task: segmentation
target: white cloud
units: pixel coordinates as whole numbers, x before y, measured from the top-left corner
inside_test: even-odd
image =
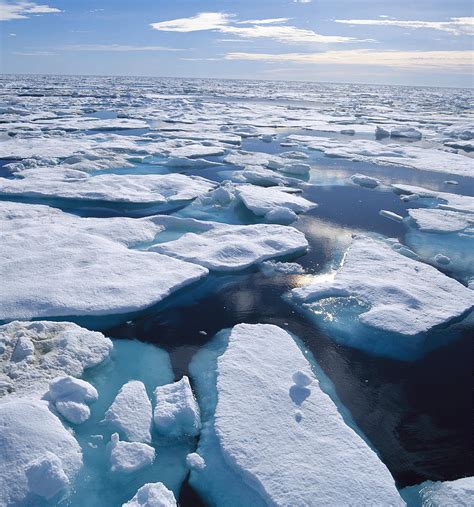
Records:
[[[381,19],[336,19],[335,22],[352,25],[389,26],[415,29],[430,29],[448,32],[457,35],[467,34],[468,35],[474,35],[474,17],[456,17],[451,19],[448,21],[423,21],[413,20]]]
[[[271,62],[289,62],[299,64],[359,65],[366,66],[378,66],[409,69],[415,70],[420,69],[435,68],[457,70],[469,72],[474,62],[474,51],[467,50],[461,51],[381,51],[366,49],[357,49],[341,51],[331,51],[316,53],[292,53],[272,54],[236,52],[227,54],[224,59],[231,60],[260,61]]]
[[[47,5],[37,4],[33,2],[21,1],[0,1],[0,21],[7,21],[12,20],[25,19],[33,15],[55,13],[60,13],[61,10]]]
[[[28,56],[32,57],[45,56],[53,56],[58,54],[53,52],[47,51],[18,51],[11,53],[17,56]]]
[[[245,38],[264,38],[276,40],[285,43],[334,43],[357,42],[356,38],[327,35],[322,35],[308,29],[303,29],[283,24],[290,20],[287,18],[275,18],[255,20],[240,21],[234,20],[236,16],[218,12],[209,12],[207,13],[201,13],[189,18],[182,18],[166,21],[151,24],[152,28],[160,31],[183,32],[208,31],[210,30]]]
[[[204,12],[188,18],[180,18],[172,20],[154,23],[151,24],[152,28],[156,30],[178,32],[189,32],[209,30],[218,30],[226,26],[229,22],[232,16],[224,13],[216,12]]]
[[[165,51],[184,51],[184,49],[173,48],[158,46],[137,46],[131,45],[109,44],[78,44],[74,45],[69,45],[63,46],[57,49],[64,51],[83,51],[106,52],[152,52],[156,51],[160,52]]]

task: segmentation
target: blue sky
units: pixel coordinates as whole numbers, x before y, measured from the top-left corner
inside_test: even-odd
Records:
[[[231,0],[209,1],[187,0],[44,0],[40,2],[0,0],[1,71],[7,73],[83,74],[271,79],[452,86],[473,86],[472,70],[473,56],[473,9],[471,0],[320,0]]]

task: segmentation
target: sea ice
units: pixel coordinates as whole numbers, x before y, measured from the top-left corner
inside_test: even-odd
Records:
[[[300,196],[275,187],[263,188],[252,185],[244,185],[237,187],[238,195],[248,209],[258,216],[265,216],[270,212],[276,209],[288,209],[296,213],[302,213],[316,207],[317,205]]]
[[[71,227],[70,220],[60,217],[53,223],[32,221],[20,229],[14,228],[14,220],[1,221],[7,227],[0,246],[1,257],[0,268],[2,283],[0,287],[0,320],[22,319],[54,316],[120,314],[142,310],[160,301],[171,293],[205,276],[208,272],[205,268],[155,253],[132,250],[115,241]]]
[[[51,413],[46,401],[8,396],[0,401],[0,453],[2,457],[0,461],[0,505],[33,505],[34,499],[31,495],[33,493],[45,496],[53,495],[74,478],[82,464],[82,456],[80,447],[76,440],[55,415]]]
[[[121,388],[113,403],[107,411],[104,420],[122,433],[128,441],[151,443],[152,406],[143,383],[135,380],[127,383]]]
[[[90,410],[86,403],[90,403],[98,399],[98,394],[96,389],[86,381],[69,376],[64,377],[58,377],[51,382],[49,388],[46,398],[53,403],[57,411],[68,421],[74,424],[81,424],[89,418],[90,414]]]
[[[214,224],[213,228],[200,234],[192,233],[186,233],[176,240],[154,245],[151,250],[175,257],[204,266],[212,270],[223,271],[233,271],[247,268],[255,264],[271,258],[286,256],[304,252],[308,244],[303,234],[292,227],[268,224],[244,225],[240,226],[234,225]]]
[[[111,440],[107,447],[110,454],[110,468],[112,472],[128,473],[132,473],[152,464],[155,458],[155,449],[149,445],[141,442],[124,442],[119,440],[119,435],[115,433],[111,436]]]
[[[410,507],[468,507],[472,506],[474,495],[474,477],[467,477],[451,481],[439,482],[426,481],[419,485],[415,486],[407,487],[401,490],[402,496]]]
[[[199,408],[193,393],[187,376],[184,376],[180,381],[170,384],[162,386],[158,386],[155,390],[156,405],[154,411],[154,422],[156,430],[162,435],[176,438],[198,435],[201,427]]]
[[[260,264],[259,268],[265,276],[271,276],[279,274],[290,275],[300,275],[305,273],[304,268],[300,264],[287,262],[265,261]]]
[[[162,483],[147,483],[139,489],[134,497],[129,501],[125,503],[122,507],[178,507],[172,491],[168,490]]]
[[[193,358],[190,370],[195,381],[203,416],[203,428],[197,451],[206,461],[205,469],[191,471],[190,482],[211,504],[246,505],[403,505],[392,477],[377,455],[357,433],[345,423],[333,402],[323,391],[308,362],[291,335],[274,325],[262,324],[239,324],[229,332],[219,335]],[[301,417],[294,417],[298,411]]]
[[[363,187],[371,188],[375,188],[381,184],[380,180],[376,178],[361,174],[358,173],[353,175],[350,178],[353,183]]]
[[[204,459],[197,453],[191,453],[187,455],[186,459],[186,463],[187,467],[191,470],[203,470],[206,466]]]
[[[215,184],[203,178],[178,174],[152,175],[128,175],[106,174],[94,176],[89,176],[84,172],[81,177],[68,177],[65,173],[54,168],[51,170],[39,169],[24,171],[21,178],[7,179],[0,180],[0,195],[31,198],[52,199],[69,199],[109,203],[134,203],[138,204],[171,206],[184,203],[206,193],[215,187]]]
[[[331,280],[319,281],[317,276],[312,284],[292,290],[292,296],[298,304],[310,304],[325,298],[345,298],[355,297],[364,305],[369,307],[359,315],[359,321],[373,328],[409,336],[425,332],[454,318],[462,315],[474,306],[474,294],[458,282],[446,276],[430,266],[413,260],[399,254],[382,241],[363,236],[356,236],[345,255],[343,263]]]
[[[40,398],[48,389],[49,382],[59,375],[71,375],[79,378],[85,369],[99,364],[107,358],[112,348],[112,342],[100,333],[90,331],[68,322],[49,322],[45,321],[25,322],[15,321],[0,327],[0,348],[2,352],[0,358],[0,379],[8,385],[7,391],[18,394],[30,394],[37,393]],[[20,358],[16,355],[18,344],[27,342],[32,353]]]

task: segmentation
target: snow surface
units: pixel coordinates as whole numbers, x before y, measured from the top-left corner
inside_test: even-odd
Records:
[[[400,255],[383,242],[364,236],[356,236],[346,253],[343,263],[332,280],[319,281],[317,277],[313,283],[293,290],[292,295],[299,304],[311,303],[320,299],[334,297],[355,297],[370,308],[359,316],[359,321],[371,327],[408,336],[422,333],[463,314],[474,306],[474,293],[456,281],[446,276],[432,267]]]
[[[61,460],[54,454],[48,451],[45,455],[38,458],[28,463],[25,469],[25,473],[28,483],[28,487],[30,492],[35,494],[48,500],[52,498],[58,493],[66,488],[69,484],[69,479],[63,470]]]
[[[128,382],[121,388],[112,404],[105,414],[104,420],[114,428],[119,430],[123,434],[127,440],[138,442],[151,443],[152,406],[147,394],[145,386],[142,382],[133,380]]]
[[[199,408],[193,393],[187,376],[183,376],[182,379],[174,383],[160,386],[155,389],[155,397],[156,403],[154,411],[154,425],[159,434],[173,438],[177,438],[198,435],[201,427]]]
[[[333,402],[323,391],[308,362],[290,334],[272,324],[239,324],[221,338],[226,338],[216,358],[214,342],[195,356],[191,365],[191,371],[197,387],[198,397],[203,409],[204,425],[197,451],[206,461],[206,469],[191,472],[191,483],[212,504],[233,505],[246,504],[252,489],[257,496],[252,505],[404,505],[388,470],[375,453],[359,435],[345,423]],[[294,384],[293,375],[297,372],[303,373],[310,381],[305,388]],[[217,386],[212,388],[212,377],[217,374]],[[227,483],[232,472],[237,475],[233,482]],[[216,447],[221,450],[221,458],[217,458]],[[212,406],[214,397],[216,405],[214,415]]]
[[[125,503],[122,507],[178,507],[173,493],[169,490],[161,483],[147,483],[139,489],[134,497],[129,501]]]

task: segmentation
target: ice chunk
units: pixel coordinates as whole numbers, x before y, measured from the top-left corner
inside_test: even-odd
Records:
[[[19,394],[26,393],[30,394],[37,393],[40,397],[47,391],[49,382],[59,375],[81,376],[85,368],[89,368],[99,364],[107,358],[112,348],[112,342],[100,333],[87,330],[72,323],[40,321],[32,322],[21,322],[15,321],[0,327],[0,348],[3,352],[0,362],[0,376],[11,380],[10,389]],[[26,342],[33,345],[33,353],[20,360],[15,356],[18,344]],[[89,397],[93,397],[95,392],[89,391]]]
[[[419,485],[404,488],[401,492],[402,496],[409,506],[418,507],[446,507],[450,506],[461,507],[468,507],[472,506],[474,495],[474,477],[467,477],[456,480],[441,482],[426,481]]]
[[[48,500],[52,498],[58,493],[66,488],[69,484],[69,480],[63,469],[61,460],[54,454],[50,452],[46,452],[45,456],[41,456],[26,465],[25,473],[28,483],[28,487],[31,492]]]
[[[391,211],[385,210],[380,210],[379,213],[380,215],[396,222],[401,222],[403,221],[403,217]]]
[[[60,377],[55,379],[50,383],[50,387],[46,397],[53,403],[57,411],[68,421],[74,424],[81,424],[89,418],[90,414],[90,408],[85,404],[97,400],[98,394],[95,388],[90,383],[68,376],[66,377]]]
[[[104,420],[115,428],[121,431],[127,440],[141,442],[151,442],[151,436],[150,432],[152,421],[152,407],[143,383],[139,381],[128,381],[120,390],[113,403],[107,411]]]
[[[191,483],[210,504],[217,504],[225,496],[229,505],[403,505],[392,477],[377,455],[357,433],[346,424],[331,399],[323,392],[306,358],[290,334],[273,325],[238,324],[229,333],[221,334],[194,357],[190,369],[195,381],[199,400],[203,410],[204,425],[197,452],[206,460],[206,469],[191,472]],[[293,378],[296,372],[298,383],[303,376],[305,387],[295,386]],[[300,412],[300,417],[295,417],[295,412]],[[217,377],[217,386],[212,384]]]
[[[265,220],[270,223],[288,224],[292,223],[298,219],[298,217],[296,213],[290,209],[285,207],[276,207],[270,211],[265,214]]]
[[[269,188],[263,188],[250,185],[242,185],[237,188],[237,192],[240,198],[248,209],[258,216],[264,216],[268,213],[277,208],[285,208],[297,213],[305,212],[317,206],[317,204],[311,202],[300,196],[273,187]]]
[[[156,430],[163,435],[171,437],[178,437],[195,436],[199,433],[201,425],[200,419],[199,408],[195,399],[187,376],[184,376],[180,381],[170,384],[162,386],[158,386],[155,391],[156,405],[154,411],[154,422]]]
[[[108,449],[110,453],[110,463],[112,472],[131,473],[141,469],[152,464],[155,458],[155,449],[147,444],[140,442],[120,442],[118,433],[114,433],[111,437],[111,441],[108,445]]]
[[[283,168],[279,169],[282,172],[295,175],[302,176],[307,176],[310,172],[312,167],[308,164],[299,163],[297,164],[293,164],[285,165]]]
[[[419,199],[424,199],[428,200],[428,205],[435,203],[430,207],[436,207],[440,209],[444,209],[454,211],[464,211],[470,213],[474,213],[474,197],[444,192],[434,191],[427,189],[421,187],[403,184],[391,184],[394,192],[403,196],[407,195],[408,197],[413,196]]]
[[[374,188],[380,185],[382,183],[376,178],[372,177],[357,173],[357,174],[352,175],[350,179],[353,183],[363,187],[370,188]]]
[[[53,495],[57,489],[72,481],[82,465],[82,456],[80,446],[70,432],[66,430],[57,417],[49,411],[47,402],[39,400],[19,398],[9,396],[0,401],[0,456],[0,505],[32,505],[33,501],[30,495],[30,486],[34,493]]]
[[[415,140],[420,140],[422,137],[422,133],[414,128],[410,127],[404,127],[406,128],[401,127],[403,128],[398,128],[392,129],[390,133],[390,137],[395,138],[405,138]]]
[[[294,228],[268,224],[260,224],[244,226],[215,224],[211,230],[200,234],[192,233],[183,234],[178,240],[156,245],[150,248],[158,252],[202,265],[212,270],[223,271],[232,271],[242,269],[271,258],[286,256],[306,251],[307,242],[303,234]]]
[[[432,267],[408,258],[397,253],[382,241],[363,236],[357,236],[347,251],[342,265],[332,280],[320,282],[316,276],[314,283],[292,290],[295,300],[301,303],[310,303],[324,298],[337,297],[355,297],[370,308],[359,315],[360,322],[374,328],[404,335],[418,335],[463,314],[474,306],[474,294],[458,282],[446,276]]]
[[[186,464],[189,469],[198,471],[203,470],[206,466],[204,459],[197,453],[191,453],[187,455],[186,460]]]
[[[134,497],[129,501],[125,503],[122,507],[178,507],[172,491],[168,490],[162,483],[147,483],[139,489]]]
[[[278,274],[293,275],[297,275],[304,274],[304,268],[300,264],[287,262],[264,261],[259,265],[260,269],[264,275],[268,276],[272,276]]]

